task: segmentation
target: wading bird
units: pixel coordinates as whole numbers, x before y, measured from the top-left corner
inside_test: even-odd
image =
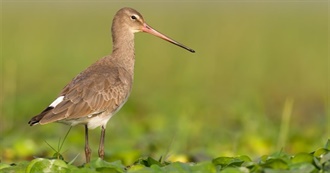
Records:
[[[86,162],[90,161],[91,150],[89,146],[88,135],[88,129],[92,129],[101,126],[101,134],[98,154],[100,158],[104,159],[104,142],[106,125],[109,120],[124,104],[127,100],[132,88],[134,69],[135,56],[134,51],[134,33],[139,32],[145,32],[154,35],[183,48],[191,52],[195,52],[194,50],[187,47],[162,34],[146,24],[141,14],[134,9],[125,7],[119,10],[115,15],[112,24],[112,29],[113,49],[111,54],[100,59],[79,74],[63,88],[58,97],[43,111],[39,114],[33,117],[29,122],[31,126],[39,124],[43,125],[54,122],[58,122],[74,126],[80,124],[85,125],[85,150]]]

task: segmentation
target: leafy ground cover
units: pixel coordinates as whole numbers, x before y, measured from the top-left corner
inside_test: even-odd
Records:
[[[28,161],[11,164],[0,163],[0,171],[4,173],[17,172],[36,173],[40,172],[47,173],[55,172],[64,173],[71,172],[82,173],[87,172],[96,173],[103,172],[122,173],[126,172],[131,173],[166,173],[170,172],[181,173],[199,172],[208,173],[213,173],[217,172],[226,173],[278,173],[330,173],[330,140],[328,140],[325,146],[309,153],[303,152],[292,155],[280,151],[269,155],[264,155],[253,161],[250,157],[245,155],[236,157],[218,157],[212,160],[195,163],[171,162],[156,160],[150,157],[138,159],[134,164],[129,166],[123,165],[121,161],[108,162],[99,158],[91,161],[90,163],[79,166],[72,165],[72,162],[67,162],[61,159],[55,159],[37,158],[28,163]]]

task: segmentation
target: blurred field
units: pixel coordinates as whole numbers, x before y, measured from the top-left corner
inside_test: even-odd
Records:
[[[41,111],[52,102],[65,84],[81,71],[99,58],[110,53],[112,43],[109,31],[113,15],[120,7],[129,6],[141,12],[148,23],[159,31],[196,50],[195,55],[152,36],[142,33],[136,34],[136,58],[134,87],[130,99],[118,114],[112,118],[107,128],[106,147],[106,160],[122,159],[125,164],[130,164],[140,156],[152,156],[158,158],[162,156],[183,157],[189,160],[201,160],[222,155],[234,156],[244,154],[254,156],[266,154],[282,149],[292,153],[303,151],[307,152],[323,144],[330,135],[329,95],[328,16],[328,8],[327,1],[309,2],[221,2],[186,1],[178,2],[135,2],[49,1],[45,2],[31,1],[2,1],[1,69],[0,132],[0,161],[9,162],[32,159],[33,156],[51,156],[52,151],[44,141],[56,147],[59,139],[63,138],[69,127],[59,124],[29,127],[27,123],[31,117]],[[84,143],[83,126],[73,128],[64,144],[64,156],[72,160],[79,152],[78,162],[84,160],[83,147]],[[92,149],[96,158],[100,129],[91,131]]]

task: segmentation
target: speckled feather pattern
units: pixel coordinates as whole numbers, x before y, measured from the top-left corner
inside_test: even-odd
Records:
[[[57,121],[71,125],[82,124],[86,124],[92,119],[98,116],[105,116],[105,119],[109,119],[126,101],[130,93],[133,79],[133,76],[124,68],[112,62],[110,57],[106,57],[101,59],[74,78],[69,84],[65,86],[59,96],[64,96],[64,99],[54,108],[40,114],[42,117],[39,122],[41,124],[45,124]],[[104,124],[104,123],[97,125],[88,125],[97,127]]]

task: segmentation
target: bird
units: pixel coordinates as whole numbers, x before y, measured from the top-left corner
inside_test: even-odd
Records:
[[[92,151],[89,145],[88,133],[89,129],[101,128],[101,134],[98,152],[98,156],[103,160],[105,154],[104,149],[104,145],[106,126],[110,118],[120,110],[127,100],[131,92],[134,74],[135,55],[134,42],[134,34],[138,32],[142,32],[151,34],[194,53],[194,50],[182,44],[159,32],[147,24],[141,14],[133,8],[125,7],[117,11],[113,19],[111,28],[113,45],[111,54],[103,57],[74,77],[61,91],[57,98],[39,114],[31,118],[28,123],[31,127],[38,124],[43,125],[55,122],[63,123],[71,126],[80,125],[84,125],[85,129],[85,153],[86,163],[90,162],[91,154]]]

